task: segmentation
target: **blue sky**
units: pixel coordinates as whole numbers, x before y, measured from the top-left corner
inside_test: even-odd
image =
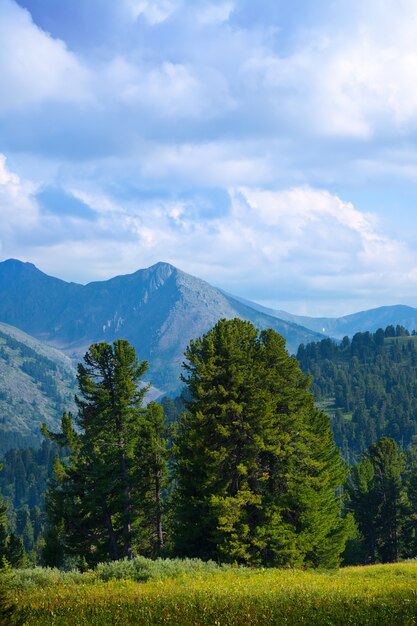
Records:
[[[12,257],[30,261],[48,273],[80,283],[127,273],[163,260],[242,297],[296,313],[338,315],[385,304],[417,304],[417,4],[412,0],[299,0],[293,3],[281,0],[117,0],[19,0],[0,0],[0,259]]]

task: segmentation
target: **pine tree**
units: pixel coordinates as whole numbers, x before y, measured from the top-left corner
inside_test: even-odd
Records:
[[[404,487],[402,480],[402,474],[405,466],[404,457],[395,441],[384,437],[377,443],[370,446],[368,454],[374,469],[374,488],[373,493],[378,505],[378,511],[376,519],[377,539],[377,548],[382,562],[390,562],[399,560],[401,549],[401,535],[405,500]]]
[[[22,540],[13,533],[8,536],[6,554],[6,558],[13,568],[20,568],[25,564],[26,560],[26,556]]]
[[[230,321],[222,320],[202,338],[192,341],[187,349],[184,380],[190,398],[186,403],[187,410],[180,421],[174,447],[176,492],[174,497],[176,545],[178,554],[257,564],[278,565],[307,564],[317,566],[336,565],[346,539],[347,523],[340,517],[340,499],[335,492],[343,481],[345,472],[331,434],[328,417],[315,408],[313,398],[308,389],[311,382],[301,372],[295,359],[286,352],[284,339],[272,330],[259,332],[248,322],[235,319]]]
[[[3,558],[7,558],[7,543],[8,539],[7,526],[7,511],[8,507],[0,497],[0,564]]]
[[[403,548],[403,528],[405,521],[406,500],[405,487],[402,476],[405,468],[405,459],[394,439],[383,437],[380,441],[370,446],[362,461],[352,469],[351,476],[347,489],[349,500],[348,506],[354,515],[363,538],[365,550],[365,560],[369,562],[381,561],[386,562],[396,561],[400,558]]]
[[[408,451],[407,458],[405,483],[407,494],[407,511],[404,532],[407,551],[407,556],[414,557],[417,553],[417,441],[414,440]]]
[[[167,488],[168,471],[167,466],[168,455],[167,446],[167,429],[165,416],[162,406],[154,402],[150,402],[139,425],[135,455],[136,510],[137,518],[135,524],[138,531],[138,539],[137,548],[140,553],[149,556],[160,555],[165,545],[165,534],[163,526],[163,519],[165,512],[165,492]]]
[[[15,619],[16,613],[16,605],[11,601],[9,585],[12,574],[11,573],[11,566],[4,558],[0,563],[0,626],[10,626],[18,623]]]
[[[73,427],[71,416],[64,416],[61,433],[51,433],[45,429],[45,434],[69,451],[67,463],[57,463],[55,469],[55,481],[50,490],[48,505],[54,528],[47,541],[46,552],[51,553],[51,545],[62,542],[64,552],[86,559],[89,564],[106,558],[117,559],[124,557],[131,558],[135,537],[134,521],[135,517],[135,452],[138,434],[143,413],[141,405],[148,387],[139,385],[148,365],[145,361],[139,363],[133,347],[126,340],[117,340],[111,345],[106,343],[92,344],[84,358],[84,363],[79,364],[77,377],[80,393],[76,400],[78,411],[76,420],[77,430]]]
[[[370,459],[366,457],[360,462],[352,467],[350,476],[346,486],[347,502],[347,508],[353,513],[357,523],[359,535],[356,539],[357,547],[356,553],[361,563],[374,563],[376,559],[376,525],[377,507],[378,505],[373,493],[374,485],[374,469]]]

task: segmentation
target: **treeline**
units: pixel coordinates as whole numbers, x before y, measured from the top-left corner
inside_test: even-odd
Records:
[[[347,474],[333,439],[328,416],[315,407],[308,380],[286,351],[284,339],[272,330],[258,332],[249,322],[220,320],[210,332],[188,345],[183,379],[186,389],[185,411],[170,429],[161,404],[142,405],[146,389],[139,385],[148,364],[138,361],[133,348],[125,340],[92,345],[78,368],[78,415],[63,414],[61,432],[52,432],[45,427],[43,434],[62,449],[62,455],[54,461],[54,475],[47,494],[48,529],[42,554],[43,562],[50,565],[75,565],[84,569],[104,560],[143,556],[175,555],[254,565],[333,567],[338,564],[352,526],[352,516],[342,516],[341,488]],[[168,407],[175,414],[175,401]]]
[[[77,416],[64,412],[59,433],[43,428],[45,440],[40,450],[12,450],[5,456],[0,485],[5,501],[0,508],[0,555],[17,565],[27,559],[50,566],[89,568],[102,561],[142,556],[187,556],[248,565],[332,567],[340,563],[386,562],[415,556],[417,548],[417,441],[411,429],[406,437],[396,437],[396,416],[388,410],[401,389],[407,389],[408,410],[415,398],[410,369],[417,367],[415,338],[401,327],[354,335],[340,344],[327,340],[301,347],[298,356],[302,368],[313,375],[313,387],[323,407],[338,401],[342,405],[333,410],[333,428],[343,422],[345,456],[356,461],[349,472],[334,441],[328,414],[319,409],[310,388],[311,380],[285,350],[285,340],[272,330],[258,332],[249,322],[222,320],[204,336],[190,343],[185,355],[183,397],[143,406],[146,390],[142,382],[148,363],[138,361],[134,349],[126,340],[92,345],[78,368]],[[414,422],[412,415],[402,415],[400,424]],[[377,419],[377,408],[384,410],[384,419]],[[374,422],[378,424],[370,433],[365,430]]]
[[[417,441],[404,454],[394,440],[385,437],[370,446],[359,463],[352,468],[345,490],[345,509],[353,513],[356,523],[356,535],[349,540],[344,557],[346,563],[361,564],[396,561],[406,558],[415,558],[417,551]]]
[[[60,452],[59,448],[45,439],[40,448],[20,448],[8,450],[2,460],[2,471],[0,471],[0,492],[3,496],[7,510],[6,527],[4,533],[13,534],[21,540],[25,553],[26,562],[35,563],[41,562],[44,543],[44,537],[47,520],[45,508],[45,495],[47,482],[52,473],[53,466],[56,455]]]
[[[351,341],[347,336],[339,343],[329,339],[299,347],[297,358],[303,371],[311,375],[313,393],[316,399],[332,415],[332,427],[336,442],[349,463],[355,462],[370,445],[382,437],[391,437],[404,449],[410,444],[417,432],[417,337],[401,326],[389,326],[384,330],[380,329],[373,333],[356,333]]]

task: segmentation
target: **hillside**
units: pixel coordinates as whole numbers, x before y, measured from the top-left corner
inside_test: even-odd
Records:
[[[57,350],[45,345],[16,328],[0,323],[0,454],[12,447],[39,444],[40,436],[40,427],[43,421],[55,428],[64,409],[69,410],[74,409],[75,371],[69,358]]]
[[[0,263],[0,321],[13,325],[63,351],[74,360],[80,360],[91,343],[99,341],[112,341],[118,338],[128,339],[135,347],[140,358],[149,361],[148,379],[163,392],[176,391],[179,386],[179,377],[184,351],[190,340],[206,332],[221,318],[239,317],[251,321],[260,329],[272,327],[286,338],[289,351],[294,353],[300,343],[318,340],[322,335],[296,324],[262,313],[213,287],[204,281],[189,275],[166,263],[160,263],[128,275],[82,285],[67,282],[48,276],[31,264],[13,260]]]
[[[299,347],[297,355],[302,370],[312,375],[312,391],[323,408],[330,413],[336,442],[342,450],[346,459],[353,462],[374,442],[383,436],[393,437],[401,446],[406,447],[417,434],[417,336],[409,336],[408,331],[401,327],[394,329],[391,325],[384,331],[380,329],[374,334],[368,332],[355,334],[351,341],[347,338],[339,344],[329,339]]]

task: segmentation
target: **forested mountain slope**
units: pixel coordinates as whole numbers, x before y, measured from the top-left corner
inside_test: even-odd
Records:
[[[48,276],[31,264],[9,259],[0,264],[0,321],[11,324],[64,351],[75,360],[80,360],[91,343],[125,338],[136,348],[139,358],[149,360],[148,380],[162,391],[175,391],[180,386],[179,377],[184,351],[190,340],[201,335],[212,327],[219,319],[239,317],[250,321],[261,329],[272,327],[286,338],[289,352],[295,352],[299,344],[319,339],[321,335],[296,324],[267,315],[221,292],[204,281],[189,275],[166,263],[160,263],[132,274],[83,285],[70,283]]]
[[[13,327],[0,323],[0,454],[12,447],[19,446],[38,445],[41,439],[40,426],[44,421],[52,427],[57,424],[64,409],[69,410],[74,409],[75,377],[75,370],[69,358],[57,350],[48,346]]]
[[[312,390],[317,400],[331,415],[336,442],[341,448],[345,457],[352,462],[374,442],[383,436],[393,437],[402,447],[406,447],[417,433],[417,337],[400,326],[388,326],[385,331],[380,329],[375,333],[357,333],[350,341],[347,337],[339,344],[330,339],[299,347],[297,355],[302,370],[312,375]]]

